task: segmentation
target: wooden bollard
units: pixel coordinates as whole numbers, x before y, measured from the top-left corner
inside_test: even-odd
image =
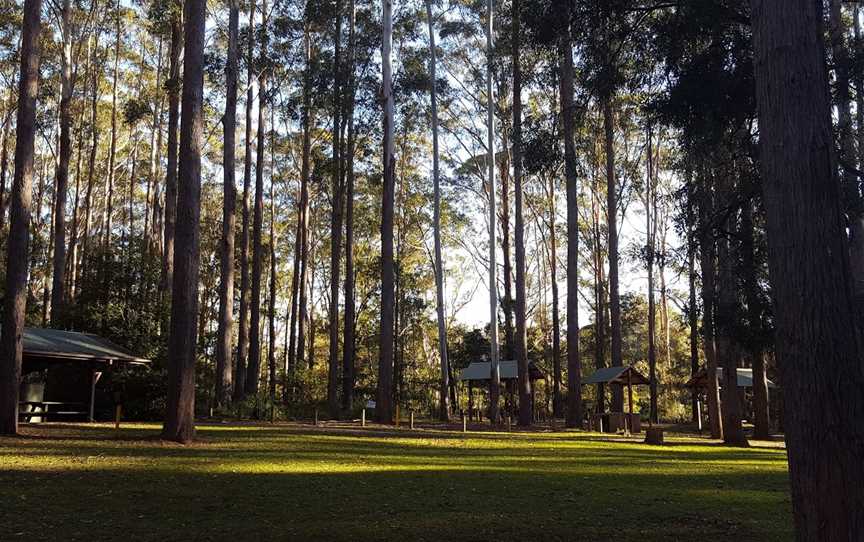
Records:
[[[410,413],[410,429],[413,430],[414,430],[414,413],[412,410]]]
[[[366,427],[366,410],[364,407],[361,412],[361,427]]]

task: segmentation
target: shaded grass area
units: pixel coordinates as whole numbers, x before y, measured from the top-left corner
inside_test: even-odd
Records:
[[[399,540],[777,540],[790,540],[792,531],[785,450],[775,445],[734,450],[692,437],[671,438],[671,446],[649,447],[628,439],[610,440],[592,433],[462,433],[290,425],[199,425],[199,441],[186,447],[159,441],[157,425],[129,425],[116,434],[112,427],[65,424],[26,429],[24,438],[0,439],[0,540]]]

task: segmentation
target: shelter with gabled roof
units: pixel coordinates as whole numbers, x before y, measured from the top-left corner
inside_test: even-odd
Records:
[[[96,386],[102,374],[110,369],[122,366],[150,364],[150,360],[139,356],[107,339],[94,334],[45,328],[25,327],[22,339],[22,378],[21,401],[19,405],[20,415],[27,421],[43,421],[51,417],[71,416],[86,417],[92,421],[94,417]]]

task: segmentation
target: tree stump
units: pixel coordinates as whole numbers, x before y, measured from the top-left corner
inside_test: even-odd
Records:
[[[664,436],[663,429],[658,427],[649,427],[646,431],[645,443],[655,445],[664,445]]]

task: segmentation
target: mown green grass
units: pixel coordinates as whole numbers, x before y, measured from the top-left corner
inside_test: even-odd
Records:
[[[394,540],[405,542],[412,540],[788,540],[793,538],[785,451],[775,446],[731,450],[697,438],[673,438],[670,446],[650,447],[633,440],[605,438],[593,433],[462,433],[284,425],[268,426],[240,425],[199,427],[199,441],[189,447],[160,442],[156,425],[127,425],[117,434],[109,426],[61,425],[27,429],[24,438],[0,439],[0,540],[84,540],[88,541],[183,540]]]

